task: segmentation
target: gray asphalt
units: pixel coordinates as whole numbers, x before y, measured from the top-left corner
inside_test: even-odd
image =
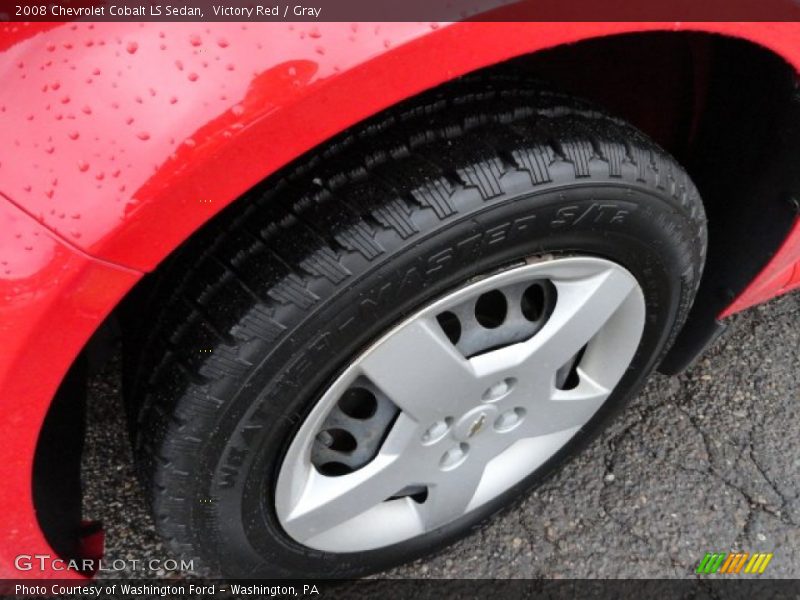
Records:
[[[496,519],[490,526],[439,554],[384,574],[391,577],[476,578],[693,577],[696,565],[707,551],[771,552],[775,554],[763,577],[800,577],[800,294],[793,294],[733,318],[729,333],[688,373],[675,379],[656,375],[623,416],[607,432],[513,511]],[[134,476],[122,416],[116,360],[90,382],[89,431],[85,460],[85,516],[104,521],[107,532],[107,560],[172,557],[159,542]],[[164,577],[164,572],[137,572],[136,576]]]

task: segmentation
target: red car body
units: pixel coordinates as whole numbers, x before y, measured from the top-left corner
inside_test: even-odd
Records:
[[[693,30],[744,39],[767,48],[800,71],[800,23],[507,23],[465,22],[452,24],[402,23],[239,24],[231,23],[111,23],[5,24],[0,29],[0,246],[0,480],[0,577],[20,576],[13,563],[16,555],[52,553],[37,520],[32,491],[33,458],[41,425],[63,377],[94,332],[143,275],[152,270],[199,227],[260,180],[350,126],[405,98],[482,67],[570,42],[631,32]],[[723,312],[720,318],[800,286],[800,221],[796,221],[767,266]],[[46,569],[31,571],[24,576],[78,576]]]

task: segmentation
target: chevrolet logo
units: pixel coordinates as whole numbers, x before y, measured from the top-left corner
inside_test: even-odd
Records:
[[[486,414],[482,413],[471,425],[468,431],[468,437],[471,438],[479,432],[483,427],[485,423],[486,419]]]

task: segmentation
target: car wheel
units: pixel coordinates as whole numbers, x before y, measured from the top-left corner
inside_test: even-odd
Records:
[[[129,373],[136,455],[148,489],[157,526],[175,549],[213,572],[245,577],[358,576],[433,552],[467,534],[535,485],[590,439],[642,384],[681,327],[699,283],[706,247],[705,216],[695,187],[677,162],[634,128],[578,100],[511,79],[475,79],[453,84],[397,107],[342,136],[248,193],[192,240],[152,278],[147,322],[134,337],[139,358]]]

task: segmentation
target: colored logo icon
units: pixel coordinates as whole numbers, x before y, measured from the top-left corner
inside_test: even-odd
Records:
[[[722,574],[762,574],[773,557],[773,553],[706,553],[696,569],[696,574],[713,574],[717,573]]]

